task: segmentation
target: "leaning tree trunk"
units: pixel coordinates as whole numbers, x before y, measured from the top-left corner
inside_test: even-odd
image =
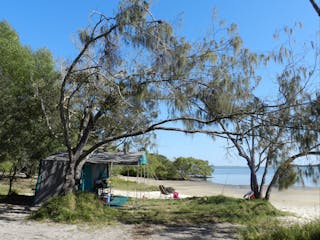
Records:
[[[268,157],[265,164],[265,168],[261,179],[259,193],[260,191],[260,197],[262,197],[263,191],[264,186],[266,177],[268,172],[268,168],[271,160],[270,159],[269,157]],[[270,199],[266,199],[265,198],[263,199],[268,200]]]
[[[269,201],[271,193],[272,187],[272,186],[275,184],[271,182],[268,186],[267,189],[267,191],[266,191],[264,199],[268,201]]]
[[[275,184],[278,178],[281,171],[281,167],[278,167],[278,168],[275,173],[270,183],[267,188],[264,199],[268,201],[270,198],[272,188]]]

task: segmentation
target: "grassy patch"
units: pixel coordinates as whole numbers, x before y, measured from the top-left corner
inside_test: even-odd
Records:
[[[118,211],[112,208],[106,207],[101,200],[97,199],[95,195],[90,193],[78,193],[77,195],[69,194],[65,196],[59,197],[54,197],[44,203],[39,210],[31,214],[30,218],[37,220],[51,220],[56,222],[75,223],[89,223],[87,224],[110,223],[117,219]]]
[[[2,180],[0,182],[0,195],[6,195],[8,193],[9,185],[7,184]]]
[[[119,189],[119,190],[138,191],[157,191],[160,189],[156,186],[152,186],[145,184],[131,181],[127,181],[123,179],[116,177],[112,177],[111,182],[112,188]]]
[[[34,194],[34,192],[33,188],[35,187],[36,179],[37,178],[22,178],[18,177],[14,180],[13,185],[13,191],[19,194],[23,194],[32,195]],[[8,178],[4,178],[0,180],[0,195],[5,195],[8,193],[9,187],[9,180]]]
[[[273,229],[273,231],[267,232],[258,236],[252,236],[251,239],[262,240],[316,240],[320,239],[320,220],[318,220],[301,226],[300,225],[296,225],[289,227],[278,226]]]
[[[267,202],[263,201],[249,201],[221,196],[213,196],[211,197],[192,198],[175,200],[145,200],[137,202],[138,206],[132,211],[127,211],[122,218],[126,223],[138,223],[142,222],[151,223],[158,223],[172,225],[191,225],[204,223],[227,222],[247,225],[252,224],[257,224],[261,221],[274,218],[283,214],[277,210]]]
[[[92,194],[88,193],[81,193],[75,195],[71,194],[63,197],[56,197],[45,202],[39,210],[31,215],[31,218],[40,220],[47,219],[59,222],[76,223],[98,223],[102,224],[106,223],[119,222],[127,224],[160,224],[170,226],[190,226],[206,224],[213,224],[219,222],[226,222],[235,223],[243,225],[245,230],[249,226],[254,226],[258,229],[261,229],[263,224],[272,222],[276,222],[276,216],[282,215],[282,213],[273,208],[270,204],[264,201],[248,201],[220,196],[183,199],[174,200],[172,199],[130,199],[123,208],[110,208],[105,205]]]

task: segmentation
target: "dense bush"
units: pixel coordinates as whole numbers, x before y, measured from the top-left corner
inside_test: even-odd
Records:
[[[177,177],[176,174],[176,170],[174,166],[172,161],[169,160],[169,159],[162,155],[152,154],[148,154],[148,159],[149,163],[147,169],[151,176],[155,176],[159,179],[174,179]]]
[[[197,159],[191,157],[187,158],[180,157],[172,161],[162,155],[154,154],[148,154],[147,157],[149,162],[147,166],[133,167],[119,167],[115,172],[122,175],[129,176],[146,176],[153,177],[159,179],[190,179],[190,177],[204,177],[211,176],[213,169],[213,167],[209,165],[208,161]]]
[[[120,174],[126,176],[143,176],[145,175],[153,178],[160,179],[175,179],[177,178],[175,169],[172,161],[171,161],[164,156],[162,155],[153,154],[149,154],[147,155],[148,161],[148,165],[144,166],[138,166],[140,167],[134,166],[120,166],[114,171],[116,174]]]
[[[197,159],[190,157],[186,158],[182,157],[178,157],[173,163],[174,166],[179,177],[179,178],[184,179],[188,179],[191,177],[204,177],[211,176],[214,167],[209,165],[208,161]]]

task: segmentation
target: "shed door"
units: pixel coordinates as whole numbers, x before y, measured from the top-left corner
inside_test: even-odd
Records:
[[[82,191],[93,191],[94,189],[92,175],[92,165],[87,163],[85,164],[84,165],[82,171]]]

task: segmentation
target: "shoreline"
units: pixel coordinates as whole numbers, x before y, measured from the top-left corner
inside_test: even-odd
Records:
[[[249,185],[241,184],[229,184],[217,183],[209,181],[203,180],[186,180],[184,181],[197,182],[208,182],[209,184],[213,184],[215,186],[228,186],[236,188],[248,188],[249,190],[250,186]],[[314,186],[297,186],[293,185],[288,188],[289,189],[304,190],[319,190],[320,188],[320,187]],[[267,185],[265,185],[264,189],[266,189]],[[278,189],[275,187],[271,188],[274,189]],[[180,180],[172,180],[175,181],[180,181]],[[284,191],[288,189],[286,189],[282,190]],[[168,180],[163,180],[165,181],[167,181]],[[161,181],[163,181],[162,180],[158,180]]]
[[[303,222],[309,221],[315,219],[320,219],[320,188],[314,187],[299,187],[294,186],[280,192],[277,188],[272,188],[270,199],[270,203],[279,210],[285,211],[293,214]],[[250,190],[250,187],[246,185],[231,185],[215,183],[210,181],[196,180],[189,181],[171,180],[160,180],[148,179],[133,177],[127,177],[121,176],[122,179],[130,181],[137,181],[137,182],[155,186],[162,185],[168,187],[172,187],[178,192],[180,197],[188,197],[197,196],[195,197],[221,195],[238,198],[242,198],[245,193]],[[139,194],[143,197],[143,192]],[[157,196],[160,196],[159,192]]]

